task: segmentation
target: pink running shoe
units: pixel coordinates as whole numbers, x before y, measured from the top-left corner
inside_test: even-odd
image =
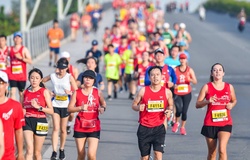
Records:
[[[172,128],[172,132],[176,133],[177,131],[178,133],[179,122],[178,122],[174,123],[174,124]]]
[[[186,135],[187,133],[186,134],[186,129],[183,127],[181,127],[180,130],[181,135]]]

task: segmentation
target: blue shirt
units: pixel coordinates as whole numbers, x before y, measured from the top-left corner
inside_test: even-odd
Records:
[[[175,67],[180,65],[180,62],[178,57],[175,61],[170,55],[169,57],[167,57],[164,61],[165,64],[171,66],[172,68],[176,68]]]
[[[96,80],[94,84],[95,87],[98,88],[98,86],[102,81],[103,83],[103,80],[101,74],[97,73],[96,74]],[[77,79],[77,81],[80,81],[82,85],[83,83],[83,73],[84,72],[80,73]]]
[[[99,50],[93,51],[92,48],[90,49],[86,52],[86,56],[84,57],[88,57],[88,56],[91,52],[93,55],[93,57],[97,58],[98,61],[99,59],[102,55],[102,52]]]
[[[177,78],[175,72],[173,68],[167,65],[168,67],[168,72],[170,77],[171,83],[172,81],[175,85],[176,84]],[[147,68],[145,77],[145,81],[144,82],[145,86],[147,86],[151,84],[149,76],[148,71],[151,67],[151,66]],[[164,67],[163,65],[162,68]]]

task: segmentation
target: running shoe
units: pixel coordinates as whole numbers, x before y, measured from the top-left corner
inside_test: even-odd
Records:
[[[186,135],[187,133],[186,134],[186,129],[183,127],[181,127],[180,130],[181,135]]]
[[[121,87],[120,86],[119,93],[122,93],[123,92],[123,88]]]
[[[177,122],[173,125],[172,130],[172,132],[176,133],[177,131],[178,133],[179,122]]]
[[[71,132],[71,127],[69,126],[67,126],[67,134],[69,135]]]
[[[111,96],[109,95],[106,99],[110,101],[112,100]]]
[[[117,93],[118,92],[114,91],[114,99],[117,99]]]
[[[59,153],[59,160],[65,160],[66,159],[65,155],[64,150],[61,150],[60,148]]]
[[[50,160],[57,160],[57,157],[56,159],[57,155],[57,152],[53,151],[51,156]]]
[[[53,63],[49,62],[49,66],[53,65],[51,64]]]

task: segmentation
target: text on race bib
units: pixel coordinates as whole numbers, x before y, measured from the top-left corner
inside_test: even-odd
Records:
[[[213,110],[212,113],[212,118],[213,122],[217,122],[228,121],[228,119],[227,110],[225,109],[221,109],[223,110]]]
[[[147,111],[150,112],[160,112],[164,111],[164,101],[162,100],[152,100],[154,101],[150,100],[148,102]]]

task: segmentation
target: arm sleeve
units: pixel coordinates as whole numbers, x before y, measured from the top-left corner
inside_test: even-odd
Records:
[[[149,86],[151,83],[149,77],[148,70],[152,67],[148,67],[145,74],[144,84],[145,86]]]
[[[177,81],[177,79],[174,69],[172,67],[168,66],[168,68],[170,72],[170,76],[172,79],[172,81],[175,85]]]

